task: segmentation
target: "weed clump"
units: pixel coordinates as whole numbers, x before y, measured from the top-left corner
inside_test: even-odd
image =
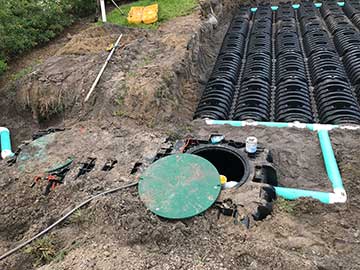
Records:
[[[51,237],[45,236],[34,241],[34,243],[27,248],[25,249],[24,253],[28,254],[34,257],[35,261],[34,266],[38,266],[50,263],[55,257],[56,255],[56,247],[55,242]]]

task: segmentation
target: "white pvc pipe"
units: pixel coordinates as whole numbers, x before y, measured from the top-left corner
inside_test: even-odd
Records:
[[[103,66],[94,82],[85,99],[84,102],[87,102],[98,83],[102,75],[105,70],[106,67],[115,51],[119,44],[122,37],[122,33],[117,40],[113,48],[109,54]]]
[[[101,12],[102,16],[102,20],[104,23],[107,22],[106,13],[105,2],[104,0],[100,0]]]

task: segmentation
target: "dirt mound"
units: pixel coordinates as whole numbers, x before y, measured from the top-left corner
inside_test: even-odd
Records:
[[[82,32],[70,40],[63,48],[58,51],[57,56],[50,57],[33,68],[32,72],[9,86],[16,95],[12,98],[17,105],[25,111],[30,111],[36,123],[40,123],[51,120],[60,116],[64,119],[70,118],[81,111],[84,97],[90,88],[102,65],[107,56],[106,48],[110,43],[107,41],[113,41],[118,37],[119,33],[128,32],[132,30],[123,31],[120,27],[108,26],[103,27],[93,27]],[[136,34],[133,35],[129,34],[121,41],[125,43],[130,42],[131,38],[136,38]],[[98,38],[101,42],[92,41]]]
[[[120,33],[124,34],[120,44],[127,44],[133,39],[137,37],[137,32],[135,31],[132,32],[111,24],[107,24],[103,26],[93,26],[71,37],[70,41],[64,46],[57,51],[56,55],[77,55],[98,54],[102,52],[106,52],[117,39]]]
[[[71,38],[71,40],[62,48],[57,52],[57,55],[75,54],[76,55],[92,54],[102,52],[100,51],[105,51],[108,46],[117,38],[115,34],[107,29],[100,27],[94,26]]]
[[[79,98],[84,94],[85,89],[89,89],[91,82],[89,79],[96,77],[96,72],[99,65],[100,57],[96,55],[92,57],[88,56],[78,56],[68,55],[70,56],[52,57],[45,61],[42,65],[37,67],[34,71],[23,79],[17,92],[16,101],[22,108],[30,110],[34,118],[39,122],[45,119],[49,119],[55,115],[62,113],[82,102]]]
[[[222,30],[226,23],[214,30],[214,25],[205,22],[201,24],[199,14],[195,13],[186,17],[177,18],[161,26],[158,31],[126,28],[110,25],[90,28],[72,37],[70,41],[52,57],[35,67],[32,72],[11,86],[16,94],[13,98],[16,104],[25,111],[30,111],[36,123],[50,122],[54,119],[60,119],[64,120],[76,117],[81,119],[119,116],[131,118],[152,125],[171,119],[191,119],[198,95],[202,88],[200,84],[205,81],[209,71],[208,67],[214,60],[217,50],[220,45],[218,36],[224,35]],[[83,100],[107,56],[105,48],[118,37],[119,33],[124,33],[121,45],[112,59],[98,85],[89,103],[84,105]]]

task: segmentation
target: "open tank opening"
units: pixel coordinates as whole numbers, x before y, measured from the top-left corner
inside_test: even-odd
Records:
[[[227,181],[234,181],[239,182],[240,185],[244,183],[248,179],[249,175],[249,164],[246,158],[242,156],[240,152],[237,150],[227,146],[209,145],[203,145],[191,149],[187,152],[193,154],[203,157],[212,163],[218,170],[219,174],[223,175],[227,177]]]

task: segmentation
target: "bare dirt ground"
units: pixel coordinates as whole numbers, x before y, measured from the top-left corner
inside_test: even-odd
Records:
[[[242,141],[249,135],[257,136],[261,144],[272,150],[280,181],[287,186],[329,190],[329,185],[324,168],[316,134],[306,130],[255,128],[208,127],[201,121],[192,121],[192,115],[222,39],[233,1],[211,1],[220,23],[214,26],[206,17],[210,10],[208,1],[203,1],[201,7],[192,14],[163,24],[158,31],[124,28],[110,25],[99,27],[89,24],[77,30],[46,51],[45,56],[39,52],[43,60],[27,75],[17,81],[9,83],[0,90],[1,105],[0,125],[11,128],[16,146],[39,128],[55,125],[65,126],[67,130],[41,138],[25,147],[16,165],[9,167],[0,160],[0,254],[4,253],[48,226],[73,207],[92,195],[137,180],[129,174],[135,162],[151,157],[168,137],[177,138],[189,136],[204,137],[216,132],[224,134],[229,138]],[[121,191],[94,201],[50,232],[42,244],[43,250],[35,252],[35,243],[0,262],[0,269],[233,269],[360,269],[360,245],[359,132],[332,131],[331,136],[335,152],[348,194],[348,202],[343,205],[326,205],[310,200],[289,201],[277,200],[272,215],[246,229],[241,225],[235,225],[232,218],[220,217],[214,207],[201,215],[187,220],[171,221],[160,218],[148,211],[140,200],[136,188]],[[69,156],[75,159],[65,183],[47,196],[43,196],[44,181],[30,189],[33,177],[65,161]],[[83,99],[107,54],[105,49],[121,33],[125,33],[122,45],[111,62],[89,104],[84,104]],[[87,175],[74,179],[80,165],[88,157],[97,157],[95,169]],[[107,158],[116,158],[119,162],[111,172],[100,171]],[[42,252],[50,254],[50,258],[41,258]]]

